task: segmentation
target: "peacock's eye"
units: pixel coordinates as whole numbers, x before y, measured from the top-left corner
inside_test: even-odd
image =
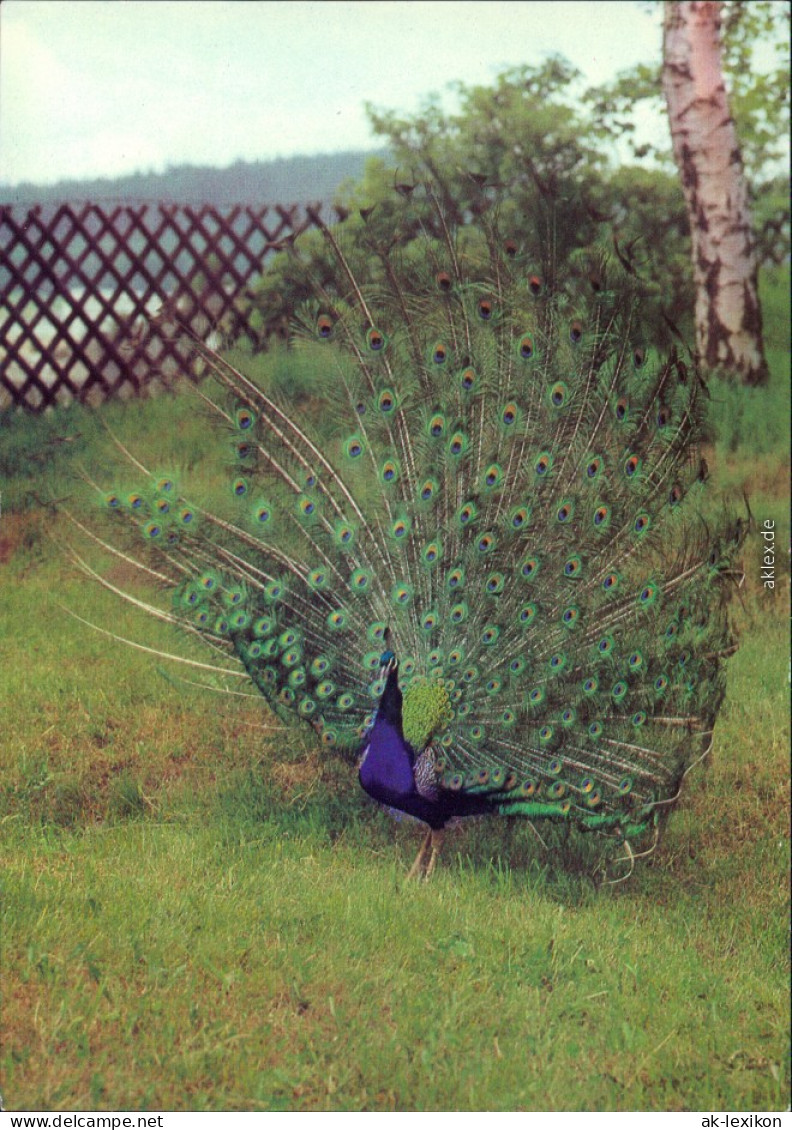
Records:
[[[372,352],[376,353],[385,349],[386,341],[384,334],[376,328],[372,328],[367,332],[366,339],[368,347]]]

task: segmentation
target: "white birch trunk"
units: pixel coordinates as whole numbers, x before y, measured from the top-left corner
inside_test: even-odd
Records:
[[[737,372],[746,384],[765,384],[768,374],[762,343],[762,321],[758,296],[755,245],[741,156],[722,74],[720,38],[721,4],[716,0],[666,0],[664,17],[663,86],[668,107],[674,154],[680,174],[691,226],[696,304],[695,314],[697,350],[705,369]]]

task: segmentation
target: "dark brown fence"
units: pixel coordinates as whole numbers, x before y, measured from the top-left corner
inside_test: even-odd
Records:
[[[234,308],[235,301],[262,268],[274,245],[306,224],[297,207],[193,207],[182,205],[86,206],[38,206],[29,211],[7,206],[0,208],[0,407],[17,405],[34,412],[75,399],[97,403],[110,397],[136,395],[153,384],[167,387],[178,375],[190,372],[189,348],[166,314],[170,311],[204,341]]]

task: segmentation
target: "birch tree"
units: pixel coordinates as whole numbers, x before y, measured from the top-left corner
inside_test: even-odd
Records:
[[[663,88],[668,108],[675,161],[678,167],[690,220],[696,297],[695,314],[697,348],[704,368],[737,372],[748,385],[766,384],[768,371],[762,345],[762,319],[758,296],[756,251],[741,154],[723,77],[720,36],[721,4],[718,0],[665,0],[663,52]]]

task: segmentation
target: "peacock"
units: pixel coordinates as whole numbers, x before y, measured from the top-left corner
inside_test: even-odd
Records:
[[[197,390],[208,426],[223,439],[222,494],[203,504],[176,475],[146,468],[129,452],[134,482],[91,485],[110,531],[98,534],[81,514],[74,521],[163,591],[159,604],[121,593],[208,646],[210,667],[242,670],[279,719],[311,727],[321,744],[356,754],[360,786],[380,805],[424,823],[427,832],[409,875],[430,876],[447,826],[463,818],[495,814],[566,824],[603,835],[624,861],[649,852],[690,768],[707,755],[724,692],[724,659],[736,649],[726,607],[738,566],[742,522],[706,522],[699,507],[709,471],[700,453],[706,386],[673,326],[661,348],[649,326],[653,292],[623,246],[559,256],[556,212],[530,224],[516,214],[505,188],[471,175],[468,202],[456,205],[438,177],[396,185],[392,198],[329,225],[318,210],[309,211],[313,230],[279,248],[297,301],[283,365],[286,393],[251,378],[197,340],[193,343],[215,380]],[[310,376],[310,395],[297,402],[288,396],[289,371]],[[81,565],[108,588],[121,592],[80,556]]]

